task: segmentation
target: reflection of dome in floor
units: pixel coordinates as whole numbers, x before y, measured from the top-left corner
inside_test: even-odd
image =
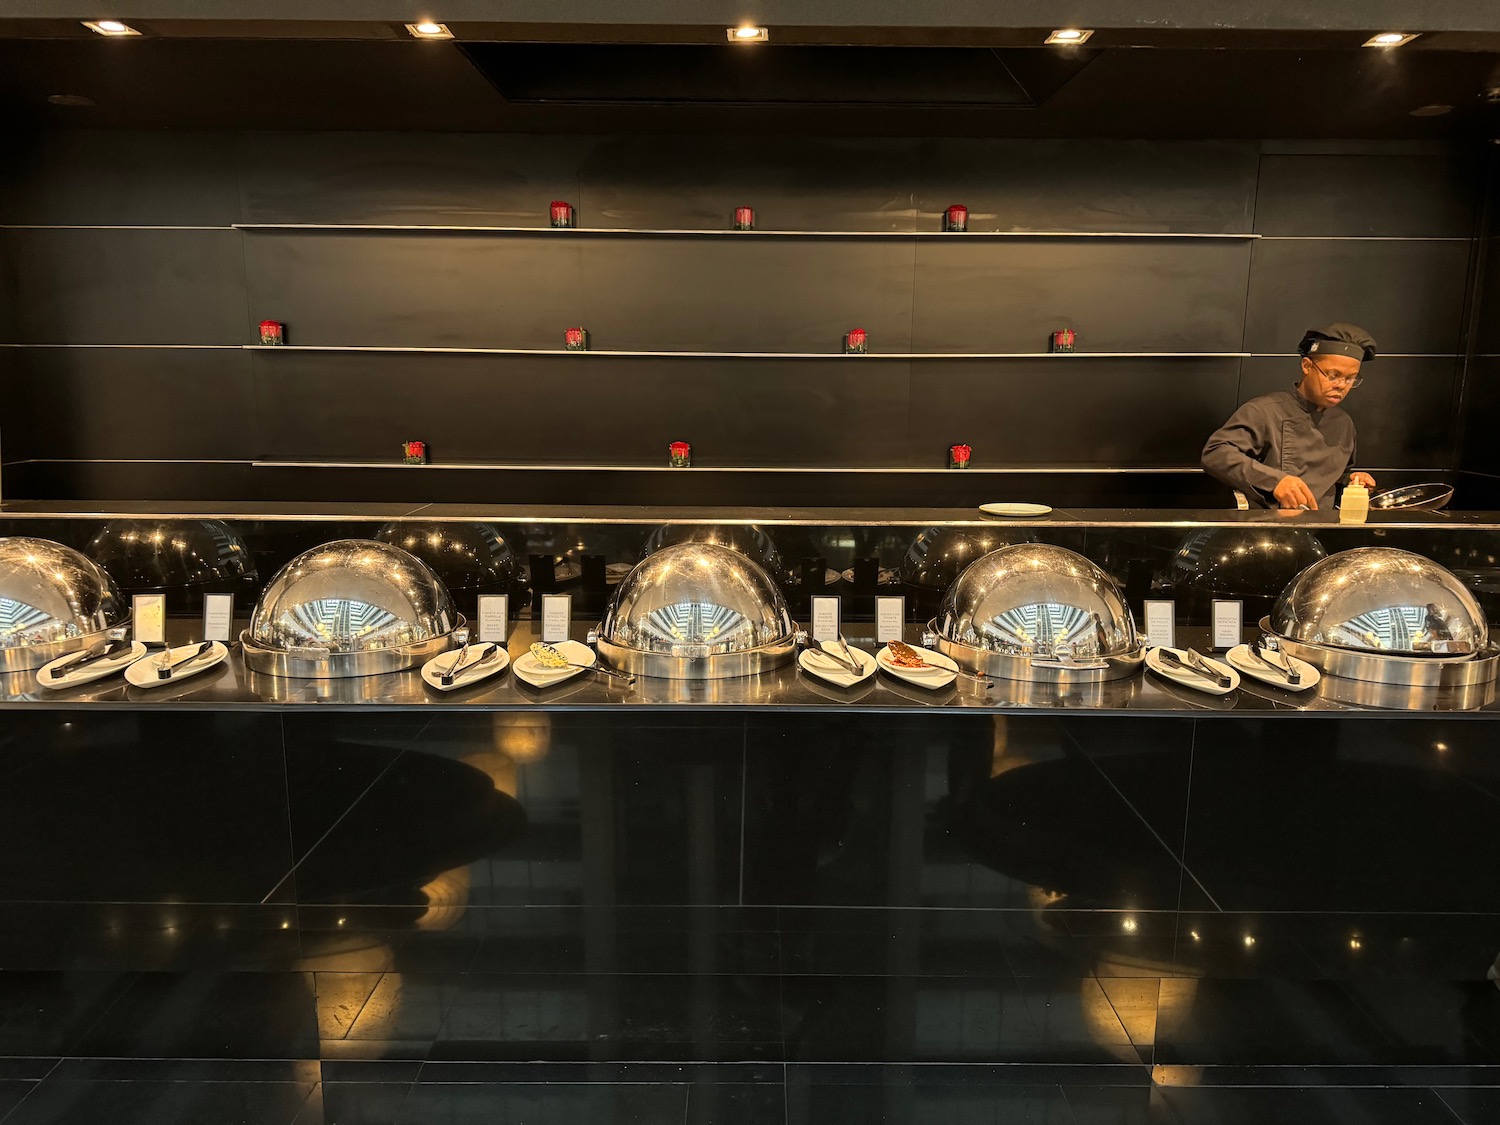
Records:
[[[1280,755],[1252,747],[1196,755],[1184,858],[1186,866],[1225,910],[1500,911],[1500,883],[1482,874],[1500,869],[1500,834],[1494,833],[1495,798],[1443,769],[1332,755],[1305,743]],[[1167,823],[1170,800],[1151,810],[1150,828],[1084,757],[1068,757],[1011,769],[971,789],[954,811],[954,834],[977,861],[1015,879],[1065,893],[1068,906],[1118,906],[1126,902],[1169,908],[1177,904],[1179,865],[1153,831],[1175,850],[1184,836],[1182,823]],[[1160,755],[1111,756],[1108,771],[1123,792],[1161,794],[1166,762]]]

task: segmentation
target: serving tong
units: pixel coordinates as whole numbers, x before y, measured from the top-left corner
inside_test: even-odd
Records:
[[[108,660],[131,648],[133,644],[126,637],[127,630],[123,627],[117,627],[108,631],[106,643],[103,647],[81,651],[73,658],[62,664],[54,666],[48,673],[49,679],[58,679],[98,662]]]
[[[1285,660],[1286,658],[1275,645],[1273,640],[1262,635],[1251,642],[1247,650],[1253,658],[1281,676],[1289,686],[1301,685],[1302,675],[1288,661],[1285,665],[1269,658],[1265,653],[1274,652]]]
[[[1169,667],[1197,675],[1212,682],[1220,688],[1229,688],[1232,683],[1230,678],[1211,667],[1197,651],[1191,647],[1185,650],[1187,657],[1186,662],[1178,657],[1175,651],[1163,646],[1156,650],[1161,661]]]
[[[171,679],[176,671],[188,665],[193,663],[212,652],[215,641],[203,641],[192,654],[172,663],[166,663],[171,650],[166,650],[157,659],[157,675],[160,680],[166,680]]]
[[[488,643],[479,650],[481,654],[478,660],[466,665],[467,655],[470,644],[470,631],[465,628],[455,629],[455,638],[461,645],[458,654],[445,671],[440,673],[440,684],[445,687],[452,686],[460,671],[468,671],[486,664],[497,656],[501,647],[496,643]]]

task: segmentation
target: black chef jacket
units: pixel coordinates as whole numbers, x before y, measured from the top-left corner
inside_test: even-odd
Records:
[[[1293,389],[1269,393],[1242,404],[1222,427],[1211,435],[1202,452],[1202,465],[1211,475],[1245,494],[1250,503],[1274,508],[1273,488],[1287,475],[1300,476],[1316,498],[1320,511],[1334,507],[1335,487],[1353,462],[1356,451],[1356,431],[1351,417],[1338,406],[1320,410]]]

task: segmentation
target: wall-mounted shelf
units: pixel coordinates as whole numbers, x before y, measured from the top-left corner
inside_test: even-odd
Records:
[[[927,474],[1013,475],[1020,474],[1097,474],[1106,473],[1155,474],[1204,474],[1202,467],[1181,466],[1126,468],[1095,466],[1001,466],[958,470],[937,466],[764,466],[748,465],[673,467],[661,463],[630,465],[567,463],[450,462],[421,465],[409,465],[399,461],[265,460],[251,461],[252,468],[307,469],[477,470],[527,472],[616,473],[660,472],[684,474],[700,473]]]
[[[605,350],[571,351],[563,349],[471,348],[363,345],[268,345],[242,344],[246,350],[268,353],[297,352],[555,356],[562,357],[614,357],[741,359],[822,359],[854,362],[875,360],[1032,359],[1064,360],[1142,358],[1169,359],[1229,359],[1250,357],[1249,352],[1089,352],[1055,353],[1042,352],[978,353],[936,352],[920,353],[762,352],[704,351],[639,351]]]
[[[691,229],[683,228],[571,228],[420,224],[358,224],[236,223],[232,229],[253,232],[313,233],[476,234],[556,236],[656,237],[665,238],[714,237],[750,239],[940,239],[957,242],[967,239],[1137,239],[1255,240],[1262,236],[1252,233],[1091,231],[1038,230],[946,232],[940,231],[854,231]]]

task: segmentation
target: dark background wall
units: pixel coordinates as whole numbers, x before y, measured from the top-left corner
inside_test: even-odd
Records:
[[[1363,466],[1439,475],[1456,468],[1471,265],[1483,181],[1481,153],[1470,146],[1412,142],[1225,142],[248,133],[225,132],[50,131],[29,137],[0,193],[5,456],[9,495],[259,495],[275,475],[253,462],[392,462],[405,438],[425,439],[440,463],[661,465],[669,440],[691,440],[697,466],[876,468],[920,491],[905,469],[941,468],[950,442],[973,444],[978,468],[1193,469],[1203,439],[1239,402],[1296,378],[1291,352],[1305,327],[1340,318],[1365,324],[1384,353],[1353,401]],[[399,224],[543,228],[552,198],[572,200],[584,225],[623,233],[241,229],[234,224]],[[1062,231],[1135,237],[933,238],[943,207],[966,202],[974,231]],[[736,204],[754,205],[761,230],[845,232],[839,237],[632,234],[632,230],[724,231]],[[1187,471],[1151,477],[1162,500],[1222,500],[1218,488]],[[1083,353],[1144,352],[1150,356],[1031,358],[1061,326],[1076,328]],[[506,354],[560,347],[564,328],[588,326],[594,348],[630,356]],[[297,488],[341,499],[366,489],[344,474],[299,474]],[[251,350],[261,318],[285,320],[292,349]],[[864,326],[876,356],[838,356],[842,333]],[[789,476],[801,500],[810,481],[832,499],[845,477]],[[450,498],[453,475],[404,484]],[[483,476],[486,496],[535,475]]]

